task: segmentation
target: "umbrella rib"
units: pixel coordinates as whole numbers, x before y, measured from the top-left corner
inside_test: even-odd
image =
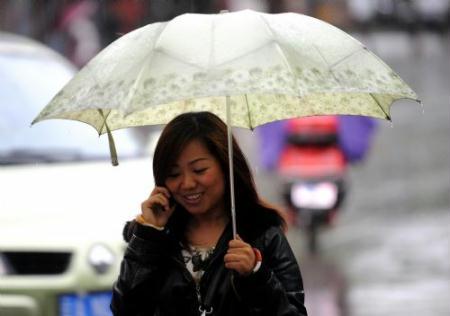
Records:
[[[203,67],[197,64],[190,62],[187,61],[180,58],[165,51],[157,51],[160,53],[168,57],[180,62],[181,63],[192,66],[193,67],[202,70],[208,69],[208,67]]]
[[[287,57],[282,47],[278,41],[276,39],[275,44],[279,50],[290,73],[293,75],[293,78],[296,78],[295,74],[291,67]],[[276,34],[272,29],[267,21],[262,14],[257,16],[261,19],[268,30],[272,35],[275,38],[277,38]]]
[[[129,90],[124,103],[127,104],[127,108],[129,107],[128,106],[132,101],[135,96],[132,90],[136,91],[137,89],[135,88],[137,85],[144,72],[144,67],[141,67],[137,75],[133,80],[132,78],[132,85]],[[159,29],[159,34],[155,37],[157,38],[153,43],[152,48],[150,51],[150,53],[145,55],[142,59],[143,60],[149,60],[149,64],[153,63],[152,62],[152,57],[157,40],[161,35],[167,26],[167,23],[161,23]],[[101,131],[106,126],[104,125],[103,125]],[[95,76],[94,79],[97,83]]]
[[[341,87],[342,85],[339,79],[334,73],[332,69],[334,66],[330,65],[329,63],[323,55],[318,47],[314,44],[312,44],[312,45],[317,52],[318,54],[322,59],[325,64],[326,64],[331,75],[337,83],[337,85],[338,83]]]
[[[333,68],[340,63],[348,58],[361,51],[361,49],[353,51],[353,52],[346,56],[342,58],[338,61],[330,65],[321,52],[316,45],[313,44],[313,46],[326,64],[328,65],[329,71],[338,84],[341,85],[341,84],[340,80],[336,77],[332,70],[332,68]],[[391,120],[390,116],[383,108],[379,102],[376,98],[371,92],[370,95],[372,99],[373,99],[385,115],[387,120]],[[365,48],[363,47],[363,49],[367,49]]]
[[[165,51],[158,50],[158,52],[164,55],[180,62],[194,67],[203,70],[204,68],[196,64],[183,60],[180,58]],[[164,31],[167,26],[168,26],[169,22],[166,22],[162,28],[161,31],[157,37],[157,38],[154,43],[153,48],[155,47],[161,35]],[[154,51],[154,49],[151,50]]]
[[[373,94],[373,93],[368,94],[371,96],[371,97],[376,103],[385,115],[387,120],[391,121],[391,117],[390,116],[384,109],[381,105],[379,101],[377,99]]]
[[[134,97],[134,93],[131,92],[136,91],[137,91],[137,88],[135,88],[142,77],[143,76],[145,67],[141,67],[137,75],[133,81],[133,84],[129,91],[127,97],[127,101],[129,102],[126,102],[127,105],[131,103],[131,102]],[[150,66],[153,60],[152,56],[154,55],[154,48],[159,38],[164,31],[168,24],[169,23],[165,23],[160,26],[160,31],[158,35],[157,34],[156,39],[153,43],[152,48],[149,54],[148,54],[143,58],[144,62],[145,60],[149,60],[149,62]]]
[[[251,131],[255,130],[254,129],[253,123],[252,123],[250,107],[248,101],[248,95],[246,94],[244,94],[245,99],[247,108],[248,117],[248,121],[250,128]]]
[[[166,27],[167,25],[167,23],[161,23],[160,29],[162,29],[157,37],[159,38],[159,37]],[[98,84],[99,84],[99,82],[97,78],[94,73],[92,77],[95,83]],[[87,69],[89,69],[90,65],[89,63],[84,67]],[[105,121],[100,130],[101,131],[103,131],[103,129],[105,126]],[[134,80],[133,86],[137,85],[136,84],[136,80]],[[153,45],[154,48],[156,42],[156,40]],[[90,71],[91,74],[93,74],[93,72]],[[142,67],[140,72],[141,73],[142,71]],[[148,58],[148,55],[145,57]],[[100,114],[103,116],[103,113]],[[153,50],[154,49],[150,50],[153,51]],[[131,88],[130,91],[131,93]],[[109,115],[110,111],[108,114]],[[129,96],[128,98],[130,98]],[[106,121],[106,118],[105,119]]]
[[[213,57],[214,59],[215,52],[214,47],[215,49],[214,42],[214,37],[216,24],[215,23],[215,19],[211,19],[212,26],[211,29],[211,46],[208,63],[208,67],[207,65],[208,70],[210,69],[212,62]]]
[[[152,48],[150,52],[151,52],[150,57],[154,55],[154,53],[155,47],[158,41],[161,36],[161,35],[167,27],[168,25],[167,21],[166,23],[163,23],[160,27],[160,31],[158,35],[157,34],[156,39],[153,43]],[[151,59],[150,61],[152,61]]]
[[[340,63],[344,60],[352,56],[356,53],[360,51],[361,50],[357,50],[353,52],[347,56],[344,57],[338,61],[332,64],[329,64],[329,63],[323,55],[316,45],[313,44],[314,49],[318,52],[319,56],[320,56],[327,66],[332,76],[339,85],[341,85],[341,83],[339,80],[335,75],[332,70],[336,65]],[[277,41],[276,44],[280,51],[287,65],[290,72],[294,75],[294,73],[291,68],[287,58],[281,46]],[[258,15],[271,33],[275,38],[276,36],[275,34],[268,23],[262,15]],[[296,78],[295,75],[294,78]]]
[[[128,109],[128,106],[132,101],[136,94],[134,93],[138,90],[137,88],[138,84],[143,76],[144,72],[144,66],[143,68],[142,66],[137,75],[133,81],[133,85],[130,88],[128,92],[126,100],[127,107]]]
[[[267,43],[265,43],[261,45],[260,46],[255,48],[243,55],[240,55],[236,57],[229,60],[225,61],[221,63],[216,64],[215,66],[218,67],[225,65],[228,63],[232,62],[238,59],[251,54],[259,50],[267,45]]]
[[[169,23],[170,22],[164,22],[166,23],[162,23],[160,27],[160,31],[158,35],[157,34],[156,39],[153,43],[153,47],[152,48],[153,50],[155,46],[159,39],[161,35],[167,27]]]
[[[329,66],[330,68],[334,68],[335,67],[342,62],[350,57],[351,57],[356,54],[360,52],[362,51],[360,50],[367,50],[367,48],[363,47],[362,48],[355,50],[346,56],[343,57]]]

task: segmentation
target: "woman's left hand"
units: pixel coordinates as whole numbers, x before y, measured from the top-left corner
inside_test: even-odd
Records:
[[[242,276],[247,276],[251,274],[255,266],[256,262],[256,258],[255,254],[251,245],[245,242],[237,235],[237,239],[234,239],[229,242],[229,247],[227,253],[224,258],[225,266],[226,268],[234,270]]]

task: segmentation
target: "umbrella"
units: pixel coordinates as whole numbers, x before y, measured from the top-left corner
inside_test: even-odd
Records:
[[[183,14],[168,22],[154,23],[137,29],[123,36],[104,49],[85,66],[55,97],[42,111],[33,122],[58,118],[82,121],[94,127],[100,134],[108,133],[113,164],[118,164],[111,131],[119,128],[166,123],[180,113],[199,110],[213,112],[227,122],[231,140],[231,126],[251,128],[273,121],[302,116],[339,114],[362,115],[390,120],[390,106],[395,100],[406,98],[418,101],[418,97],[395,72],[354,38],[334,26],[309,16],[292,13],[269,14],[247,10],[214,14]],[[234,224],[234,191],[232,164],[230,160],[230,175],[232,214]]]

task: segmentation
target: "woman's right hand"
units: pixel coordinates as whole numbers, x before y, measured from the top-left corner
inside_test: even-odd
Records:
[[[169,202],[171,195],[167,188],[163,187],[155,187],[151,193],[148,199],[141,203],[142,216],[146,223],[154,225],[160,227],[164,227],[172,214],[175,208],[175,206],[170,207]]]

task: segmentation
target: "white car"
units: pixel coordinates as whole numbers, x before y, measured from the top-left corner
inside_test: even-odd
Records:
[[[74,74],[75,69],[55,53],[36,43],[7,34],[0,34],[0,315],[5,316],[57,316],[83,315],[90,316],[110,315],[109,307],[112,285],[118,274],[120,261],[125,247],[122,237],[122,228],[125,222],[140,212],[140,202],[147,197],[153,185],[151,156],[142,154],[143,146],[128,129],[114,133],[120,162],[119,167],[113,167],[110,161],[107,137],[97,135],[93,128],[79,122],[51,120],[39,123],[30,128],[31,121],[45,105]]]

